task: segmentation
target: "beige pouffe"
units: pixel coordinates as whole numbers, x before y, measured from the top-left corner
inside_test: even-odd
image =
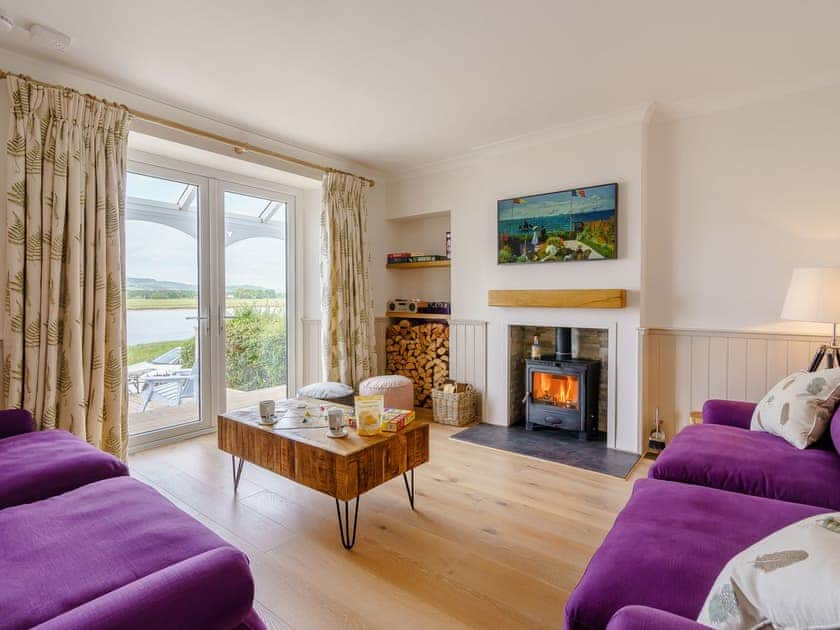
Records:
[[[360,395],[373,395],[382,394],[384,398],[384,404],[385,408],[406,409],[413,409],[414,404],[414,394],[412,381],[407,377],[399,375],[382,375],[369,378],[360,383],[359,390]]]

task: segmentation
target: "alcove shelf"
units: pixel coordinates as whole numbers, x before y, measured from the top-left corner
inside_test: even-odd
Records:
[[[393,263],[389,263],[385,266],[389,269],[407,269],[430,268],[447,268],[451,266],[451,260],[434,260],[436,261],[415,262]]]
[[[386,312],[386,317],[396,319],[412,319],[425,320],[448,321],[452,318],[449,314],[435,314],[431,313],[429,314],[415,313],[393,312]]]

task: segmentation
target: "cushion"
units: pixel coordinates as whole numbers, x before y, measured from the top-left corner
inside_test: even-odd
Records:
[[[688,425],[680,431],[657,459],[648,475],[653,478],[706,486],[741,493],[819,506],[836,510],[840,509],[840,456],[830,448],[796,449],[781,438],[766,433],[750,431],[725,425],[703,425]]]
[[[832,514],[812,516],[777,531],[738,554],[727,563],[710,591],[700,615],[697,621],[714,628],[737,630],[762,627],[785,628],[840,628],[840,555],[840,511]]]
[[[324,382],[320,383],[315,383],[299,388],[297,395],[300,397],[313,398],[317,399],[334,401],[349,398],[349,404],[352,405],[352,398],[354,391],[352,387],[343,383],[337,382]]]
[[[60,430],[46,430],[20,434],[0,440],[0,508],[32,502],[61,494],[90,483],[109,478],[128,474],[128,468],[114,457],[99,450],[68,432]]]
[[[90,484],[68,493],[39,502],[0,510],[0,538],[3,542],[3,552],[0,556],[0,575],[4,576],[0,597],[3,627],[28,628],[169,566],[213,549],[230,546],[217,535],[180,510],[148,486],[129,477],[120,477]]]
[[[819,440],[827,429],[830,420],[840,401],[840,367],[812,372],[800,372],[787,376],[774,386],[757,405],[752,417],[750,429],[756,431],[763,431],[782,437],[797,448],[804,449]]]
[[[600,548],[596,551],[566,606],[566,624],[570,630],[588,630],[605,627],[614,613],[626,605],[634,604],[653,607],[691,619],[696,619],[712,584],[730,558],[774,531],[810,516],[827,512],[820,508],[744,495],[703,487],[652,479],[643,479],[636,482],[629,502],[621,512]]]

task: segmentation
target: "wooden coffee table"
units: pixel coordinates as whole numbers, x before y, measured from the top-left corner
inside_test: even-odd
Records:
[[[417,419],[402,431],[369,437],[361,437],[350,427],[347,438],[335,439],[327,436],[328,430],[321,422],[313,421],[314,426],[284,428],[280,422],[276,427],[260,425],[258,406],[226,412],[218,417],[218,447],[232,456],[234,489],[237,490],[245,460],[335,498],[342,545],[348,550],[354,547],[360,495],[400,475],[403,477],[411,509],[414,510],[414,467],[429,461],[429,424]],[[352,529],[350,525],[349,503],[355,499]],[[324,406],[341,407],[324,401]]]

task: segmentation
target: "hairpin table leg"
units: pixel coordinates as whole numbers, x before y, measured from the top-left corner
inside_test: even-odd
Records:
[[[243,470],[244,462],[244,458],[239,458],[238,467],[236,461],[236,456],[232,456],[232,464],[234,487],[234,492],[236,493],[238,489],[239,484]]]
[[[344,505],[344,518],[342,518],[339,499],[335,498],[336,504],[337,514],[341,540],[343,547],[348,550],[352,549],[355,543],[357,527],[359,500],[356,496],[355,503],[353,523],[351,532],[349,517],[349,501],[341,501]]]
[[[409,487],[409,482],[406,473],[403,473],[403,477],[411,508],[414,511],[414,499],[415,495],[414,488],[414,471],[413,467],[410,471],[411,478],[411,482]]]

